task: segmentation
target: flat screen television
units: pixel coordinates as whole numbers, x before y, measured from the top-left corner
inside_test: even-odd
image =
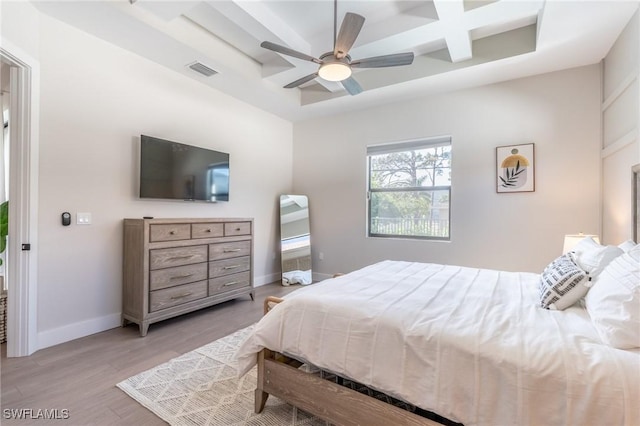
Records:
[[[213,150],[170,141],[141,134],[140,151],[139,198],[216,202],[221,201],[229,201],[229,154]]]

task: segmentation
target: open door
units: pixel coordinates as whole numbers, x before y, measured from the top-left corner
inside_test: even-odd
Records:
[[[37,200],[37,179],[38,169],[37,146],[38,124],[39,68],[38,62],[4,40],[0,51],[0,60],[9,65],[9,90],[10,94],[9,111],[10,122],[9,149],[9,211],[7,257],[6,267],[8,288],[6,332],[7,336],[7,357],[28,356],[37,350],[36,292],[37,274],[36,248]]]

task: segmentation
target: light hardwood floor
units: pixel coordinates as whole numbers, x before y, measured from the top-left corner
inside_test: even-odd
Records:
[[[118,382],[243,328],[259,320],[262,315],[264,297],[271,295],[282,296],[301,286],[282,287],[277,282],[256,288],[256,300],[252,301],[247,296],[182,316],[151,325],[147,337],[140,338],[137,325],[132,324],[124,328],[117,328],[38,351],[29,357],[6,358],[6,344],[1,344],[0,372],[1,402],[0,425],[42,425],[49,424],[81,426],[90,425],[162,425],[167,424],[136,402],[115,386]],[[70,417],[66,420],[9,420],[5,418],[6,409],[67,409]]]

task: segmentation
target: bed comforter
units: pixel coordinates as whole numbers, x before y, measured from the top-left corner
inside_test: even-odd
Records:
[[[265,348],[285,353],[466,425],[640,425],[640,350],[616,350],[601,343],[586,310],[580,305],[561,311],[550,311],[538,307],[538,275],[442,265],[393,261],[384,261],[294,292],[262,319],[237,353],[242,375],[256,363],[256,353]]]

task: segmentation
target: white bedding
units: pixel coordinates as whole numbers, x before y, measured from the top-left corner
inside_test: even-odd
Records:
[[[550,311],[538,307],[538,274],[516,273],[432,264],[384,261],[343,276],[325,281],[292,293],[259,322],[251,336],[243,343],[237,355],[243,375],[256,361],[256,353],[265,347],[291,355],[466,425],[640,425],[640,350],[616,350],[601,343],[585,309],[577,305],[564,311]]]

